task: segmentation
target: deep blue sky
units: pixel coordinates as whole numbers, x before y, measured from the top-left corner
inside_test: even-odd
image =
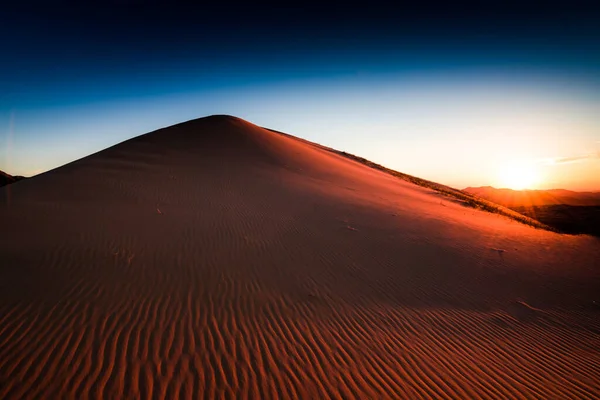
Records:
[[[391,8],[365,2],[360,9],[346,5],[330,6],[305,4],[301,7],[269,7],[253,4],[200,7],[173,2],[119,1],[80,4],[62,1],[46,7],[30,3],[9,5],[0,10],[0,170],[29,175],[47,170],[136,135],[180,121],[216,113],[234,114],[253,122],[371,158],[399,170],[457,186],[496,184],[495,171],[512,162],[546,165],[562,158],[578,157],[582,161],[563,170],[543,168],[545,185],[592,189],[595,184],[589,171],[600,171],[597,154],[600,149],[600,13],[594,9],[594,2],[543,3],[539,6],[501,2],[408,5]],[[572,176],[582,172],[573,168],[585,168],[587,179]]]

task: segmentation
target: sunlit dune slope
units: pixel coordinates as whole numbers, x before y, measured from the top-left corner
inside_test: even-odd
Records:
[[[234,117],[215,116],[187,122],[143,135],[44,174],[0,190],[0,398],[332,398],[597,398],[600,394],[600,240],[587,236],[568,236],[534,228],[499,215],[468,208],[428,188],[418,186],[306,142],[261,128]]]

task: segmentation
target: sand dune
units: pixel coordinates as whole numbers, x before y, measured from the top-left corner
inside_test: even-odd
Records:
[[[144,135],[13,186],[9,199],[0,188],[0,399],[37,398],[495,398],[598,398],[600,394],[600,239],[590,237],[561,235],[521,224],[505,217],[468,208],[440,197],[433,191],[401,180],[305,142],[263,129],[234,117],[217,116],[191,121]]]

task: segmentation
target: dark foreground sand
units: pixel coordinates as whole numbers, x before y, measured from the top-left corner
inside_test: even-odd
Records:
[[[218,116],[196,120],[141,136],[47,173],[0,189],[0,398],[303,398],[498,398],[583,399],[600,397],[600,239],[561,235],[525,226],[507,218],[463,207],[421,187],[410,184],[307,143],[263,129],[233,117]]]

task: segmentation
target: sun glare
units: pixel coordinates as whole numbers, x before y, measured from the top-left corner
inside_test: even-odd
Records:
[[[499,174],[500,182],[502,187],[508,188],[516,190],[531,189],[537,182],[539,178],[536,168],[531,164],[514,162],[505,165],[500,169]]]

